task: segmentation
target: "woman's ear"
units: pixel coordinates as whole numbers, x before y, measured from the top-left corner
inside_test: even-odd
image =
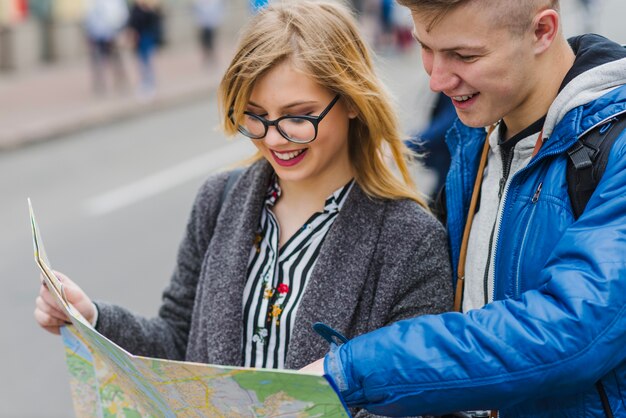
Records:
[[[359,113],[354,104],[350,102],[350,103],[347,104],[347,108],[348,116],[349,119],[356,119]]]

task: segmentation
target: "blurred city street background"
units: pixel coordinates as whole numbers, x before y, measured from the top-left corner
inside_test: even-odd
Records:
[[[196,34],[197,27],[190,0],[162,0],[165,43],[156,53],[154,64],[156,85],[153,91],[142,90],[133,52],[125,34],[120,34],[119,45],[127,82],[119,88],[95,89],[92,81],[88,49],[82,27],[84,9],[83,0],[36,1],[0,0],[0,269],[2,287],[0,309],[0,417],[73,417],[63,346],[60,339],[38,328],[32,314],[39,286],[38,272],[34,262],[26,198],[31,197],[52,266],[76,280],[92,298],[118,303],[145,315],[155,315],[160,302],[160,295],[172,272],[176,252],[197,188],[210,173],[226,168],[252,154],[253,147],[246,138],[226,139],[220,131],[214,90],[236,42],[238,31],[253,12],[248,0],[226,0],[223,18],[216,27],[215,50],[208,60],[203,57]],[[399,45],[394,37],[382,34],[376,23],[379,0],[363,0],[352,3],[361,8],[360,23],[369,43],[375,47],[377,69],[395,99],[407,139],[424,127],[434,100],[420,62],[418,47],[412,42]],[[622,0],[596,0],[591,12],[585,11],[578,0],[561,0],[566,35],[573,35],[590,30],[626,44],[626,3]],[[433,177],[426,169],[415,170],[418,183],[427,193]],[[54,6],[46,11],[35,6],[45,3]],[[399,11],[398,22],[406,22],[406,15]]]

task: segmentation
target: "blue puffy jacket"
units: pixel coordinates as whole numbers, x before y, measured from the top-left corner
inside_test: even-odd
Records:
[[[626,131],[619,136],[612,147],[606,171],[579,220],[573,216],[565,178],[567,151],[582,134],[615,115],[626,112],[626,86],[621,86],[587,104],[572,109],[559,122],[539,152],[528,165],[512,177],[508,194],[503,204],[500,233],[495,253],[495,302],[465,314],[449,313],[406,320],[354,339],[326,356],[325,368],[350,406],[363,407],[377,414],[395,416],[439,414],[457,410],[480,409],[499,409],[501,417],[604,417],[601,397],[605,397],[614,416],[626,416]],[[484,129],[470,129],[457,122],[447,137],[454,160],[447,181],[448,226],[454,267],[458,264],[461,238],[485,133]]]

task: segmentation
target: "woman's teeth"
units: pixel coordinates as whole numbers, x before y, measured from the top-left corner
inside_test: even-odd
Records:
[[[282,160],[289,160],[294,158],[301,154],[301,153],[305,151],[305,149],[301,149],[299,150],[290,152],[282,153],[281,153],[274,151],[273,152],[276,157]]]
[[[470,99],[475,95],[473,94],[469,95],[455,96],[451,97],[456,101],[462,102],[466,101]]]

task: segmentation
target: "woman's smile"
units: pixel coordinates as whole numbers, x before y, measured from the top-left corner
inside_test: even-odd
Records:
[[[274,150],[269,150],[277,163],[282,166],[292,166],[298,163],[303,160],[308,149],[304,148],[299,150],[278,152]]]

